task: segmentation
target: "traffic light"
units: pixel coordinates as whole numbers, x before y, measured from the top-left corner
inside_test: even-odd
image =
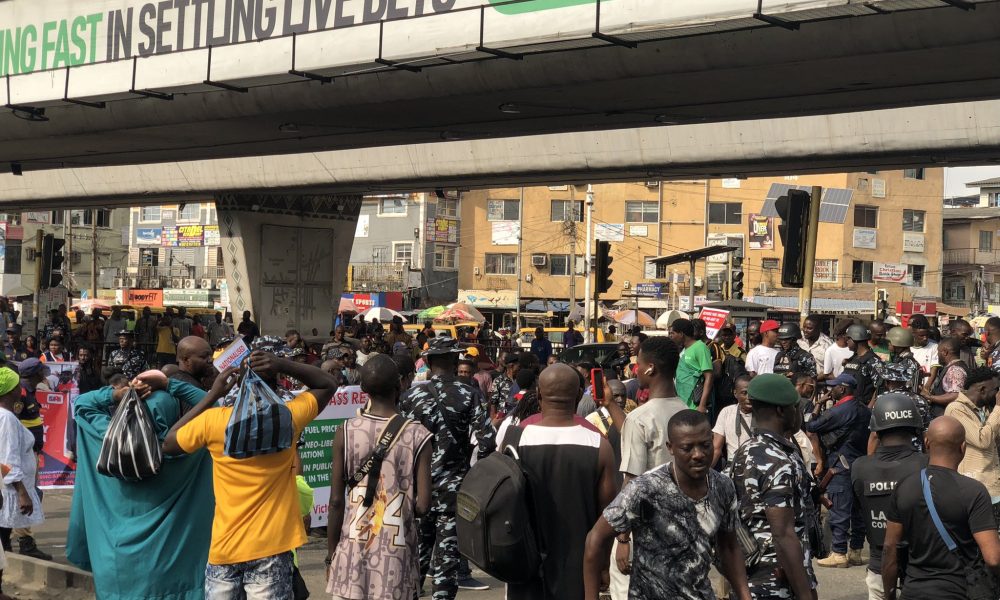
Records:
[[[63,248],[65,244],[65,240],[56,238],[51,234],[46,234],[43,238],[42,249],[41,280],[38,285],[40,289],[55,287],[59,286],[63,280],[62,271],[64,259]]]
[[[730,273],[730,298],[739,300],[743,299],[744,277],[744,272],[742,266],[743,262],[743,258],[734,255],[731,260],[732,267]]]
[[[876,319],[885,320],[888,315],[889,301],[887,289],[876,289]]]
[[[810,206],[812,199],[810,193],[795,189],[789,189],[786,194],[778,198],[775,202],[775,207],[781,221],[778,228],[783,247],[783,254],[781,280],[782,287],[802,288],[804,284],[806,266],[805,261],[806,240],[808,232]]]
[[[611,246],[610,242],[604,241],[598,241],[597,244],[595,278],[596,276],[596,287],[597,293],[603,293],[608,292],[614,282],[610,278],[613,272],[610,266],[614,259],[610,256]]]

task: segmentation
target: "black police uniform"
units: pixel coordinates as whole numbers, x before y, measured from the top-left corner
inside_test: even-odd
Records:
[[[896,484],[904,477],[912,473],[918,472],[928,464],[927,456],[914,450],[910,445],[902,446],[879,446],[874,455],[860,457],[854,462],[851,472],[855,502],[859,502],[866,525],[866,536],[870,549],[870,556],[868,570],[874,573],[881,573],[882,556],[886,527],[886,515]]]
[[[882,360],[870,349],[864,356],[858,356],[856,352],[844,365],[844,372],[853,375],[858,384],[854,391],[854,396],[865,404],[870,403],[881,383],[880,371],[882,367]]]
[[[791,373],[806,373],[815,377],[817,370],[814,357],[809,353],[796,345],[788,350],[780,350],[775,359],[773,369],[773,373],[784,375]]]

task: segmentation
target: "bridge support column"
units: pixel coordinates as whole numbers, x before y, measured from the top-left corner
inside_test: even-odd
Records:
[[[361,202],[361,195],[311,195],[274,193],[270,194],[220,194],[216,199],[230,304],[237,324],[244,311],[250,311],[263,333],[282,336],[287,329],[298,329],[304,337],[310,335],[314,328],[323,336],[330,330],[335,318],[348,264]]]

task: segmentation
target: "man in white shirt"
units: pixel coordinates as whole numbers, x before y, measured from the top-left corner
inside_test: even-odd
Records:
[[[843,372],[845,361],[853,356],[853,353],[848,346],[846,332],[846,328],[853,322],[849,321],[844,321],[837,325],[835,332],[835,342],[827,348],[824,358],[822,372],[818,378],[818,381],[824,381],[838,377]]]
[[[817,371],[821,371],[825,357],[826,350],[833,344],[833,340],[821,331],[822,323],[821,318],[817,315],[809,315],[804,320],[801,329],[802,337],[798,342],[799,347],[808,352],[812,355],[817,366]]]
[[[746,369],[753,376],[772,373],[775,359],[779,351],[775,346],[777,342],[777,331],[780,325],[777,321],[769,319],[761,322],[759,332],[762,338],[761,344],[754,347],[748,352],[746,360]]]
[[[938,344],[929,338],[929,329],[914,326],[912,329],[914,344],[911,349],[914,358],[920,366],[922,373],[925,378],[930,376],[935,367],[939,367]]]

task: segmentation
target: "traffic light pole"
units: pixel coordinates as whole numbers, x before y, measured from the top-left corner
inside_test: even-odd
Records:
[[[591,313],[592,291],[597,286],[592,286],[592,279],[594,278],[592,246],[592,224],[594,197],[592,184],[588,184],[587,188],[585,205],[586,215],[585,281],[584,305],[583,318],[584,322],[583,335],[588,342],[597,342],[597,337],[591,332],[591,324],[596,330],[597,320],[591,321]],[[575,304],[569,310],[575,310]],[[575,270],[575,255],[573,259]]]
[[[40,306],[43,270],[43,242],[44,232],[40,227],[36,233],[35,276],[36,283],[35,286],[35,304],[34,308],[35,320],[35,330],[37,335],[39,322],[38,315]]]
[[[800,291],[800,313],[803,320],[811,313],[811,306],[813,295],[814,272],[818,230],[819,215],[822,196],[822,186],[813,186],[811,192],[811,198],[805,250],[805,263],[803,287]]]

